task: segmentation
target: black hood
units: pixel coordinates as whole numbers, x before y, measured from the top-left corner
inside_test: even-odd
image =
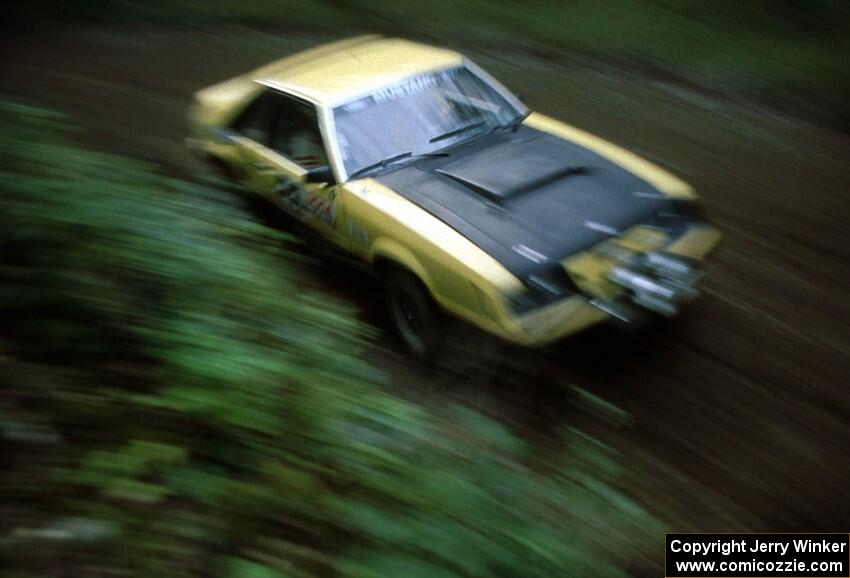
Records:
[[[570,142],[522,125],[518,129],[491,134],[451,149],[449,157],[424,160],[375,177],[379,181],[441,219],[498,260],[510,271],[521,278],[596,244],[636,224],[652,222],[659,213],[669,210],[670,202],[655,187],[594,152]]]

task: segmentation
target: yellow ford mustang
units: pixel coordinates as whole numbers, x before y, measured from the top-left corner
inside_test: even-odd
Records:
[[[647,312],[670,316],[695,295],[699,262],[718,242],[720,233],[700,219],[693,192],[686,183],[629,152],[574,127],[530,111],[500,83],[459,53],[402,40],[368,36],[337,42],[291,56],[244,75],[198,91],[190,113],[190,146],[220,161],[249,186],[341,248],[374,267],[385,278],[390,318],[403,344],[417,356],[432,356],[440,342],[438,318],[445,311],[510,341],[527,345],[544,344],[613,317],[627,322]]]

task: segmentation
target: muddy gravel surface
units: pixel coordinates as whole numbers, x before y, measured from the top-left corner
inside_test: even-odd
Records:
[[[754,104],[721,100],[684,83],[638,75],[568,55],[542,61],[531,55],[461,47],[537,109],[607,138],[677,173],[698,188],[709,216],[725,233],[724,242],[709,264],[704,296],[681,317],[631,334],[601,327],[542,351],[525,351],[489,341],[468,328],[458,330],[450,359],[437,367],[423,367],[398,354],[389,336],[378,339],[368,356],[389,373],[394,388],[403,396],[436,409],[456,402],[471,404],[505,421],[545,452],[558,429],[572,425],[592,433],[622,455],[624,488],[674,531],[847,531],[850,520],[850,304],[850,247],[847,224],[850,213],[849,136],[775,114]],[[152,160],[182,174],[195,175],[202,169],[184,147],[185,113],[192,91],[288,53],[330,39],[323,36],[276,37],[243,29],[216,31],[129,29],[65,29],[10,31],[2,39],[2,90],[71,113],[87,132],[82,137],[95,147]],[[363,308],[365,317],[381,329],[380,288],[360,274],[327,263],[316,272],[329,291]]]

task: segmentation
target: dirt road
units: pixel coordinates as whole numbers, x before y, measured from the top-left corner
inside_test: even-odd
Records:
[[[673,170],[696,186],[712,219],[723,229],[726,239],[710,265],[705,297],[683,317],[639,335],[620,336],[603,329],[575,338],[544,352],[519,352],[496,372],[484,362],[460,371],[424,369],[398,356],[384,340],[369,354],[390,372],[401,393],[436,408],[453,399],[474,404],[506,420],[541,445],[557,427],[579,423],[621,453],[629,492],[676,531],[847,531],[850,520],[850,335],[848,218],[850,214],[850,138],[740,103],[728,102],[668,80],[641,76],[565,56],[545,62],[521,53],[501,55],[473,46],[464,48],[536,108],[605,137]],[[326,40],[318,37],[275,38],[235,28],[214,34],[187,30],[86,30],[13,32],[2,37],[2,89],[72,113],[85,128],[93,146],[151,159],[182,171],[196,167],[182,145],[185,109],[193,90],[284,54]],[[633,417],[629,427],[617,427],[581,409],[570,386],[577,386],[627,411]],[[330,282],[334,291],[359,304],[371,291]]]

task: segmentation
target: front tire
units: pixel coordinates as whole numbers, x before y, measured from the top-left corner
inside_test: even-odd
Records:
[[[437,357],[439,350],[439,312],[421,281],[409,272],[399,269],[391,269],[386,278],[386,299],[390,322],[396,335],[407,352],[420,359],[432,360]]]

